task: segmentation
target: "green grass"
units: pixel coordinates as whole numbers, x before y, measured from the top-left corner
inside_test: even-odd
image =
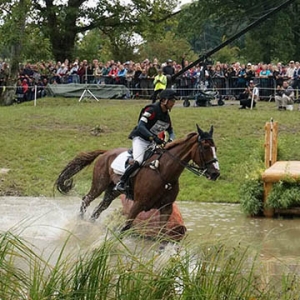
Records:
[[[58,175],[65,165],[81,151],[89,151],[97,149],[110,149],[116,147],[131,147],[131,141],[127,138],[130,131],[136,124],[140,109],[150,102],[145,100],[114,100],[86,101],[78,102],[78,99],[46,98],[37,100],[37,107],[32,102],[6,107],[0,107],[0,168],[11,169],[7,174],[0,174],[0,195],[45,196],[53,196],[53,185]],[[178,101],[171,114],[176,137],[180,138],[196,130],[196,123],[204,130],[208,130],[214,124],[214,135],[221,172],[221,178],[216,182],[211,182],[203,177],[199,177],[185,170],[180,179],[180,185],[181,189],[177,199],[181,201],[224,202],[239,202],[239,189],[245,178],[254,170],[264,170],[264,125],[272,118],[279,123],[279,155],[278,160],[300,160],[299,147],[300,143],[299,128],[299,111],[277,111],[274,103],[266,102],[260,102],[257,109],[251,110],[238,110],[238,105],[227,104],[221,107],[198,108],[190,107],[185,109],[182,105],[182,101]],[[88,190],[91,183],[93,165],[79,173],[75,178],[75,187],[71,194],[82,197]],[[101,135],[93,135],[92,130],[99,125]]]

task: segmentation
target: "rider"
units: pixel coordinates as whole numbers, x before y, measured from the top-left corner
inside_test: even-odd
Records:
[[[115,187],[115,189],[121,192],[125,192],[125,184],[132,173],[139,168],[143,161],[144,155],[147,148],[153,141],[160,146],[164,141],[158,137],[158,133],[165,131],[169,133],[170,140],[173,140],[175,136],[173,132],[171,121],[169,113],[174,105],[176,98],[176,91],[169,89],[165,89],[160,94],[160,101],[146,106],[142,110],[140,114],[138,124],[132,131],[129,136],[132,141],[132,146],[134,163],[128,166],[124,173]]]

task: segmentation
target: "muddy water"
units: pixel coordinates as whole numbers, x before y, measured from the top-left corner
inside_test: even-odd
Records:
[[[61,248],[67,237],[71,236],[67,246],[71,249],[86,249],[99,243],[105,238],[112,218],[121,207],[120,201],[116,200],[106,212],[96,222],[92,223],[88,220],[94,206],[90,207],[84,220],[78,217],[80,199],[70,197],[52,198],[0,197],[0,209],[1,213],[0,224],[0,232],[9,230],[35,245],[45,255],[50,254],[53,250]],[[290,261],[289,265],[297,264],[300,251],[300,219],[285,219],[247,218],[240,210],[239,205],[206,203],[180,202],[178,204],[188,230],[187,241],[194,244],[201,239],[219,239],[232,244],[242,243],[258,249],[261,256],[268,260],[277,260]]]

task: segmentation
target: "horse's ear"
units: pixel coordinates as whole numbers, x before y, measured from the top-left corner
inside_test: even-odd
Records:
[[[213,126],[212,124],[209,132],[209,133],[212,138],[213,135]]]
[[[203,133],[204,133],[201,129],[198,124],[196,124],[198,133],[200,137]]]

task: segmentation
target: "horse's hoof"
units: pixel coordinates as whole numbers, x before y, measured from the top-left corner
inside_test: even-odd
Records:
[[[83,219],[85,214],[85,209],[84,211],[81,207],[79,214],[79,218]]]
[[[100,216],[92,215],[90,218],[90,222],[92,222],[92,223],[96,222],[96,219]]]
[[[161,253],[164,251],[169,243],[170,242],[164,241],[162,241],[159,246],[158,252]]]

